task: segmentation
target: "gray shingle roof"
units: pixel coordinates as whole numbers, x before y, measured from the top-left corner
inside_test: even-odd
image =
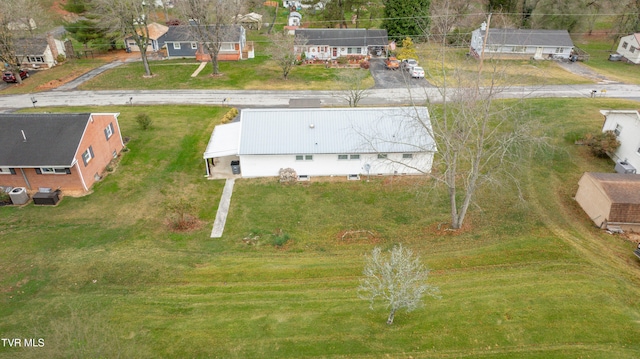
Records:
[[[364,153],[403,153],[435,151],[434,142],[423,126],[430,126],[428,111],[426,108],[309,108],[265,109],[243,109],[240,115],[241,129],[239,155],[317,154]],[[417,116],[422,122],[416,121]]]
[[[38,55],[43,55],[48,45],[46,38],[24,38],[22,39],[16,39],[15,44],[15,51],[17,56]]]
[[[73,161],[90,116],[89,112],[83,114],[0,114],[0,166],[5,167],[70,167]],[[22,134],[24,130],[25,140]]]
[[[388,45],[388,40],[387,31],[383,29],[375,29],[371,30],[363,29],[296,29],[295,34],[296,37],[303,37],[306,41],[306,45],[341,46],[384,46]]]
[[[504,29],[490,28],[487,41],[487,45],[505,45],[528,46],[553,46],[572,47],[573,43],[567,30],[552,30],[530,29]],[[483,38],[486,31],[480,31]]]
[[[166,42],[186,42],[197,41],[197,38],[191,32],[191,27],[197,25],[181,25],[177,26],[169,26],[169,28],[165,35],[164,40]],[[223,42],[236,42],[240,41],[241,31],[241,26],[238,25],[224,26],[224,35]],[[215,26],[207,26],[213,30]]]

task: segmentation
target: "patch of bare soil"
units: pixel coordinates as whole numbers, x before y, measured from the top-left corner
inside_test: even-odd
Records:
[[[435,223],[423,229],[423,233],[438,236],[456,236],[467,233],[473,230],[474,228],[471,217],[466,217],[463,223],[462,228],[458,229],[451,229],[451,222],[445,222]]]
[[[336,236],[338,242],[342,244],[363,243],[380,243],[381,239],[380,235],[376,231],[370,230],[344,230],[339,232]]]

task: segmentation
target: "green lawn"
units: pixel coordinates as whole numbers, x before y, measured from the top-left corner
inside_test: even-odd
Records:
[[[611,39],[594,39],[586,36],[576,40],[575,45],[588,52],[590,56],[589,61],[583,63],[587,66],[591,67],[596,71],[611,79],[627,83],[640,83],[640,73],[637,69],[637,65],[631,63],[619,62],[614,62],[608,61],[609,54],[616,53],[617,43],[614,44]]]
[[[544,99],[525,102],[547,128],[554,149],[538,155],[520,180],[527,203],[517,201],[510,190],[480,190],[464,231],[456,234],[438,230],[438,225],[447,222],[447,202],[442,188],[432,187],[428,179],[409,177],[372,177],[371,181],[313,182],[284,186],[271,179],[237,180],[223,239],[208,238],[224,181],[206,181],[201,157],[212,129],[226,109],[192,106],[91,108],[93,112],[118,111],[130,151],[125,153],[115,172],[96,185],[92,194],[79,198],[65,197],[57,207],[0,207],[0,242],[0,333],[3,338],[45,338],[44,348],[0,348],[0,358],[210,358],[481,358],[636,358],[640,356],[639,264],[632,253],[635,243],[597,231],[572,198],[582,171],[612,171],[611,161],[591,159],[584,148],[573,145],[574,139],[601,126],[600,108],[635,108],[637,103],[606,99]],[[371,311],[367,303],[357,298],[356,291],[365,255],[376,245],[386,248],[401,242],[421,255],[432,271],[430,281],[441,288],[442,300],[426,299],[424,308],[408,314],[400,311],[393,325],[387,327],[384,307]],[[191,200],[202,226],[187,234],[169,231],[167,205],[182,197]],[[154,121],[154,127],[146,132],[136,128],[135,115],[146,111]],[[290,236],[283,248],[273,246],[273,233]],[[348,230],[369,230],[374,236],[341,236]],[[47,111],[90,111],[85,108],[54,108]]]

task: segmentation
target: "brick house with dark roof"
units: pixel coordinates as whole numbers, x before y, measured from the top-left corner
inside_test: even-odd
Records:
[[[598,227],[603,228],[614,226],[627,230],[640,231],[640,175],[635,174],[601,173],[586,172],[579,181],[579,186],[575,199],[591,219]]]
[[[116,113],[85,113],[81,114],[0,114],[0,187],[25,187],[28,192],[34,192],[41,188],[58,189],[76,194],[88,192],[93,184],[100,179],[107,165],[120,153],[124,146]]]
[[[387,31],[383,29],[295,29],[295,35],[298,43],[304,43],[304,46],[296,45],[295,49],[296,54],[300,54],[304,51],[306,58],[321,60],[335,59],[342,56],[356,55],[365,56],[370,55],[385,54],[388,47],[388,38]]]

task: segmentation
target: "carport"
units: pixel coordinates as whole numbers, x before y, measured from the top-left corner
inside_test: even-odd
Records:
[[[233,173],[231,166],[231,161],[239,161],[238,152],[239,147],[240,131],[241,127],[239,122],[229,124],[219,125],[214,128],[212,135],[203,156],[206,165],[207,177],[212,178],[235,178],[241,176]]]

